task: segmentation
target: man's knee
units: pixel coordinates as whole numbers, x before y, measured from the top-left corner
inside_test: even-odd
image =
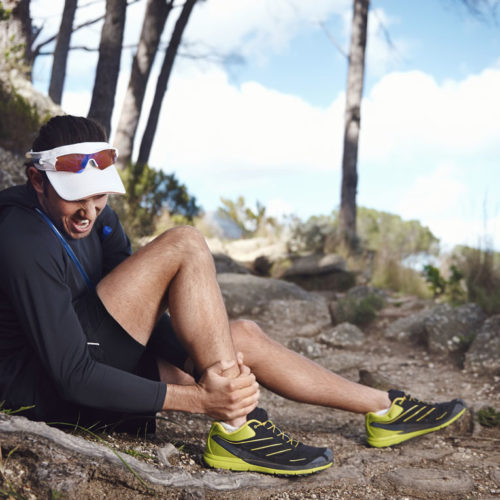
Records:
[[[253,344],[257,344],[263,341],[267,338],[266,334],[262,330],[254,321],[244,319],[240,319],[231,322],[230,326],[231,328],[231,332],[235,346],[238,347],[238,345],[251,343]]]
[[[195,227],[187,226],[177,226],[166,231],[158,237],[158,241],[166,247],[171,252],[174,248],[185,260],[194,260],[198,262],[206,261],[209,265],[213,265],[213,258],[203,235]]]

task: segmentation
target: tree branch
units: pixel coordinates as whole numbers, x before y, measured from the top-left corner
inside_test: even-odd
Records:
[[[35,47],[33,49],[33,60],[39,55],[49,55],[52,53],[41,52],[41,48],[54,41],[57,39],[58,33],[40,43]],[[73,28],[72,33],[73,33],[83,28],[87,27],[96,23],[104,19],[106,14],[100,16],[82,23]],[[142,0],[129,0],[127,7],[138,2]],[[95,3],[94,1],[90,3]]]
[[[344,56],[348,61],[349,57],[348,55],[345,51],[340,44],[332,34],[329,30],[326,25],[323,21],[319,21],[318,24],[321,28],[327,37],[333,44],[343,57]]]

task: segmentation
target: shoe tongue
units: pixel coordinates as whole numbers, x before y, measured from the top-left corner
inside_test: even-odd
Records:
[[[253,420],[257,420],[261,422],[264,422],[268,420],[268,415],[266,411],[262,408],[257,407],[253,410],[247,416],[247,421]]]
[[[405,395],[403,391],[395,390],[396,389],[392,389],[388,391],[389,398],[392,402],[393,401],[397,398],[404,397]]]

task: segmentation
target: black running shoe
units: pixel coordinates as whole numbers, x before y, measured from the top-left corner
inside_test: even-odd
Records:
[[[395,390],[389,390],[389,397],[392,402],[391,406],[387,413],[383,415],[372,413],[366,414],[366,427],[368,444],[375,447],[384,447],[394,445],[415,437],[444,428],[462,416],[466,408],[465,403],[460,399],[455,399],[449,402],[435,404],[425,403],[413,398],[401,391]]]
[[[282,475],[304,475],[313,473],[330,467],[333,462],[333,452],[327,448],[319,448],[305,445],[293,439],[278,428],[268,417],[266,411],[260,408],[256,408],[248,415],[246,424],[232,432],[227,432],[219,422],[213,422],[208,438],[204,458],[205,462],[212,467],[240,471],[254,471],[271,474]]]

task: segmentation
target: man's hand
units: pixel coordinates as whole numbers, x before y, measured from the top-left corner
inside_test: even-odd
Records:
[[[235,361],[221,361],[209,367],[203,374],[198,385],[203,412],[215,419],[220,420],[228,421],[245,416],[249,413],[257,406],[260,393],[258,384],[254,376],[251,372],[248,366],[244,365],[242,354],[238,352],[237,359],[240,370],[240,375],[235,378],[229,378],[224,376],[224,372],[235,365]]]

